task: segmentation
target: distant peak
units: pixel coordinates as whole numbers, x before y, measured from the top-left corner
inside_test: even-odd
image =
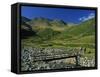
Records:
[[[51,21],[51,19],[42,17],[36,17],[31,20],[35,21],[33,20],[38,21]]]
[[[26,18],[28,17],[21,16],[22,21],[27,22],[31,20],[32,19]]]

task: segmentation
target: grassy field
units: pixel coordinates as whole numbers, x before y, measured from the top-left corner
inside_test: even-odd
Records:
[[[27,21],[28,26],[30,25],[32,27],[32,31],[28,30],[28,28],[24,28],[27,31],[32,33],[33,30],[35,34],[30,35],[32,36],[27,36],[23,35],[26,37],[21,39],[21,46],[22,50],[24,48],[30,47],[35,48],[46,48],[50,47],[51,49],[54,48],[74,48],[72,49],[77,48],[86,48],[86,52],[85,50],[83,57],[82,55],[82,58],[87,58],[87,60],[93,60],[91,59],[95,60],[95,19],[91,19],[76,25],[72,25],[68,26],[68,25],[62,22],[56,21],[57,22],[52,22],[47,20],[43,20],[39,21],[41,20],[36,21],[36,20],[28,22]],[[32,24],[29,24],[30,22]],[[33,23],[34,21],[34,25]],[[23,25],[22,29],[23,27],[24,27]]]

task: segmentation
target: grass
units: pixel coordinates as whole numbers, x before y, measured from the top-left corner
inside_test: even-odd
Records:
[[[22,48],[24,47],[28,48],[26,47],[41,48],[46,48],[50,47],[51,49],[54,48],[68,48],[66,49],[74,48],[72,49],[77,48],[86,48],[86,51],[84,52],[84,56],[81,57],[88,57],[89,59],[94,58],[95,54],[95,34],[94,36],[95,32],[95,23],[93,19],[91,20],[89,20],[80,24],[73,26],[66,26],[68,25],[64,26],[66,25],[60,26],[62,25],[58,26],[52,23],[51,25],[47,26],[44,21],[43,24],[39,23],[35,25],[39,25],[37,26],[32,26],[32,29],[36,32],[36,36],[32,36],[27,38],[28,39],[23,39],[21,40],[21,44]]]

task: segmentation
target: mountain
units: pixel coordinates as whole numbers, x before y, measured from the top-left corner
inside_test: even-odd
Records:
[[[35,44],[38,46],[42,47],[46,46],[45,47],[49,46],[56,47],[60,46],[61,48],[62,46],[65,47],[68,45],[69,46],[77,46],[76,44],[78,44],[78,46],[87,46],[89,46],[85,44],[88,43],[92,44],[91,43],[93,44],[95,41],[95,20],[94,18],[83,22],[79,24],[71,24],[67,22],[65,22],[62,20],[54,19],[52,20],[47,18],[40,17],[36,18],[30,20],[26,18],[23,18],[22,22],[23,21],[23,23],[21,25],[22,36],[25,38],[27,38],[28,41],[26,42],[31,43],[30,45],[35,46]],[[85,43],[84,45],[80,43]],[[91,44],[90,48],[92,46]],[[34,42],[34,45],[33,44]]]
[[[87,21],[81,23],[76,26],[74,26],[70,29],[65,31],[66,35],[67,34],[76,35],[74,36],[79,35],[90,35],[94,34],[95,30],[95,20],[93,19],[91,19]]]
[[[40,25],[45,26],[62,26],[67,24],[62,20],[60,20],[54,19],[54,20],[46,18],[40,17],[32,19],[30,22],[27,22],[32,26],[42,26]]]
[[[31,20],[25,17],[22,17],[21,20],[21,38],[24,38],[35,35],[35,33],[32,29],[32,27],[26,22],[29,22]]]
[[[52,26],[57,26],[61,27],[67,25],[67,23],[62,20],[55,19],[50,22]]]
[[[22,16],[21,19],[21,29],[32,30],[31,26],[26,22],[28,22],[31,20],[27,18]]]
[[[27,18],[23,16],[21,16],[21,21],[28,22],[32,19]]]
[[[89,47],[94,48],[95,46],[95,19],[94,18],[89,20],[88,20],[79,24],[76,26],[72,26],[67,29],[60,34],[57,38],[56,37],[54,41],[53,39],[53,43],[56,44],[61,44],[63,46],[67,46],[71,47],[69,46],[74,47]]]
[[[40,17],[32,19],[30,22],[27,23],[30,24],[32,26],[50,26],[50,22],[51,20],[46,18]]]

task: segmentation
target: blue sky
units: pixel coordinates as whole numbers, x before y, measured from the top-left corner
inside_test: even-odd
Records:
[[[43,17],[51,19],[58,19],[62,20],[66,22],[75,23],[79,23],[83,21],[85,21],[94,17],[95,17],[95,11],[93,10],[87,10],[73,9],[68,9],[56,8],[52,8],[38,7],[24,6],[22,6],[21,9],[21,16],[28,17],[26,18],[32,19],[36,17]]]

